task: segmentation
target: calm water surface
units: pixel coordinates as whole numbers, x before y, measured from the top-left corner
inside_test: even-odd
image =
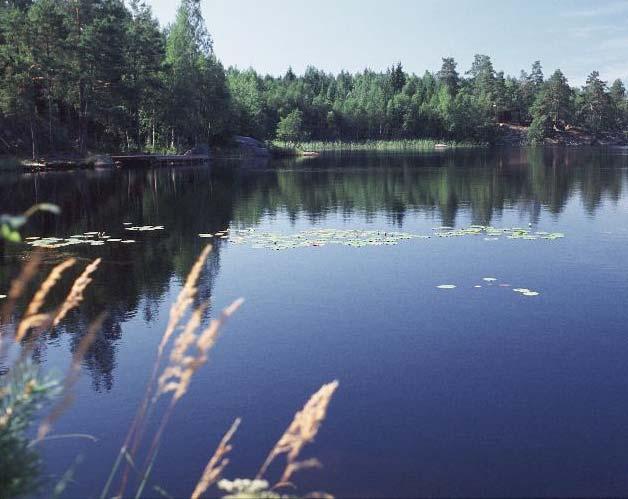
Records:
[[[298,475],[299,491],[325,490],[340,496],[431,496],[628,495],[628,154],[626,150],[558,150],[472,151],[414,156],[350,156],[261,164],[215,164],[210,168],[104,171],[0,176],[0,212],[16,212],[42,200],[60,204],[63,217],[37,216],[24,235],[66,236],[91,230],[123,235],[123,222],[166,226],[163,232],[133,233],[136,245],[68,248],[48,251],[47,267],[67,255],[105,260],[80,311],[73,314],[65,328],[45,337],[36,349],[35,358],[48,369],[65,370],[85,326],[105,309],[110,315],[86,360],[73,407],[55,426],[58,433],[89,433],[99,441],[53,440],[43,444],[47,475],[58,478],[80,453],[85,457],[67,494],[73,497],[99,493],[144,391],[170,305],[205,242],[198,233],[247,227],[288,234],[311,228],[390,230],[429,234],[433,227],[477,224],[507,227],[532,225],[534,230],[566,233],[559,241],[486,240],[473,237],[403,241],[399,245],[362,248],[331,246],[275,251],[218,241],[201,280],[201,297],[212,299],[211,316],[240,295],[248,300],[230,323],[172,419],[153,476],[171,495],[189,495],[221,436],[236,416],[243,417],[227,477],[252,476],[304,400],[324,383],[337,378],[341,384],[316,442],[301,457],[319,457],[325,468]],[[7,288],[26,250],[7,246],[0,255],[0,293]],[[541,292],[539,297],[525,298],[504,287],[485,285],[484,277]],[[438,290],[439,284],[456,284],[456,290]]]

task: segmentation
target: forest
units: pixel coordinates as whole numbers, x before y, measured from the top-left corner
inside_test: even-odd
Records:
[[[336,75],[309,66],[301,76],[289,68],[282,76],[261,75],[253,69],[225,68],[216,55],[200,7],[200,0],[181,0],[174,23],[162,28],[145,2],[116,0],[1,0],[0,11],[0,154],[35,155],[65,151],[163,151],[180,152],[199,144],[228,145],[235,134],[295,144],[308,140],[327,141],[407,140],[424,138],[492,144],[499,136],[500,122],[526,126],[529,143],[540,143],[562,130],[577,127],[595,136],[613,133],[625,136],[628,119],[628,102],[623,81],[605,82],[597,71],[592,71],[581,88],[572,87],[559,68],[546,77],[539,60],[515,77],[496,70],[489,56],[478,54],[465,72],[452,57],[443,57],[441,69],[420,75],[406,72],[400,62],[383,71],[365,70],[356,74],[343,71]]]

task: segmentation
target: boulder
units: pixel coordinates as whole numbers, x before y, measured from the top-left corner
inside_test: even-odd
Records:
[[[245,154],[257,157],[269,157],[270,153],[268,149],[264,143],[256,139],[249,137],[239,136],[235,136],[234,140],[241,152]]]
[[[208,144],[200,144],[185,152],[184,156],[210,156],[210,148]]]
[[[98,155],[93,155],[86,161],[89,165],[95,168],[111,168],[115,167],[115,163],[111,157],[107,155],[102,154]]]

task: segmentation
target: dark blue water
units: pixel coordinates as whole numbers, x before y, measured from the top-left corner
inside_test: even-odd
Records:
[[[296,476],[299,494],[321,489],[339,496],[611,496],[628,494],[628,156],[625,150],[558,150],[470,151],[417,156],[348,156],[263,164],[216,164],[207,169],[63,173],[0,177],[0,212],[15,212],[39,201],[59,203],[63,217],[39,216],[28,227],[26,235],[64,236],[87,231],[123,232],[122,223],[165,225],[165,231],[136,234],[137,244],[123,246],[72,247],[48,251],[50,264],[63,255],[105,259],[85,302],[66,327],[43,337],[35,356],[45,369],[66,370],[79,331],[103,309],[110,315],[85,361],[74,404],[55,425],[55,433],[88,433],[99,440],[48,440],[42,446],[47,476],[53,484],[80,453],[84,459],[67,491],[68,496],[97,495],[102,487],[144,391],[169,310],[184,277],[205,243],[197,234],[239,227],[289,234],[311,228],[363,229],[431,234],[434,227],[477,224],[565,233],[563,240],[487,240],[480,236],[403,241],[397,245],[356,248],[337,245],[275,251],[218,241],[201,280],[201,296],[212,298],[211,316],[241,295],[247,302],[226,327],[207,364],[195,378],[167,428],[152,479],[174,496],[189,495],[219,440],[236,416],[243,417],[226,477],[252,477],[299,407],[324,383],[338,378],[340,385],[315,444],[305,448],[302,458],[317,457],[325,466]],[[0,266],[0,294],[17,272],[25,247],[5,247]],[[540,296],[525,297],[511,290],[518,287],[536,290]],[[456,290],[436,289],[440,284],[455,284]],[[482,280],[487,276],[499,279],[492,286]]]

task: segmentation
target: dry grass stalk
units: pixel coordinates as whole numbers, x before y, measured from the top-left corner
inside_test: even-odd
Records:
[[[170,361],[159,378],[156,398],[170,392],[174,392],[173,401],[177,401],[187,392],[192,378],[199,368],[206,363],[208,353],[215,343],[220,329],[224,323],[242,304],[243,300],[239,299],[226,308],[218,319],[212,320],[209,326],[198,335],[197,332],[205,307],[200,307],[192,315],[183,331],[177,338],[170,356]],[[196,350],[190,352],[191,348]]]
[[[292,422],[269,454],[257,475],[258,479],[262,478],[275,458],[282,454],[286,454],[288,463],[279,483],[284,484],[288,483],[294,472],[305,467],[311,467],[313,461],[296,462],[303,447],[314,440],[322,423],[326,416],[327,410],[332,397],[339,384],[337,380],[324,385],[310,398],[301,411],[297,412]],[[316,465],[321,466],[317,461]]]
[[[17,301],[24,293],[28,284],[36,274],[42,259],[42,255],[39,251],[33,253],[28,259],[25,265],[23,266],[19,276],[12,281],[5,305],[3,307],[0,316],[0,324],[7,322],[14,308]]]
[[[210,459],[204,471],[191,496],[191,499],[199,499],[221,476],[229,461],[226,457],[232,449],[230,442],[233,436],[237,430],[241,422],[240,417],[234,421],[231,427],[223,437],[212,457]]]
[[[28,307],[25,313],[26,316],[37,314],[45,303],[46,298],[51,290],[61,278],[66,270],[74,265],[76,262],[76,258],[69,258],[53,268],[53,269],[35,294]]]
[[[72,390],[78,380],[80,375],[82,362],[90,348],[96,339],[97,335],[101,328],[106,314],[101,314],[89,327],[87,333],[81,340],[76,350],[73,355],[72,362],[63,382],[63,396],[59,402],[55,405],[48,415],[39,426],[36,441],[40,441],[44,439],[50,431],[54,423],[71,404],[73,400],[73,394]]]
[[[35,294],[28,307],[17,329],[15,340],[19,342],[25,337],[27,332],[32,328],[41,327],[47,323],[51,314],[39,313],[44,304],[49,293],[56,284],[61,278],[66,270],[71,267],[76,263],[76,259],[70,258],[53,268],[53,269]]]
[[[306,469],[319,468],[323,467],[321,463],[317,458],[312,458],[299,462],[289,463],[286,467],[282,476],[280,480],[273,488],[274,489],[285,487],[295,487],[289,480],[296,472]]]
[[[134,453],[142,436],[142,425],[149,407],[153,389],[165,348],[185,314],[191,305],[197,293],[197,284],[204,265],[212,249],[212,245],[207,245],[204,249],[199,257],[196,261],[186,279],[186,281],[175,302],[171,307],[167,326],[158,348],[157,357],[154,364],[152,374],[142,403],[127,434],[123,447],[123,449],[130,449],[131,455]],[[126,480],[126,471],[122,483],[125,484]]]
[[[207,245],[193,266],[186,280],[185,284],[171,308],[170,311],[169,321],[161,341],[158,348],[158,358],[160,358],[165,348],[173,334],[176,328],[191,305],[197,293],[197,284],[204,265],[212,249],[212,245]]]
[[[213,324],[199,336],[195,335],[203,315],[199,309],[205,310],[207,305],[203,305],[191,316],[181,335],[182,337],[171,354],[172,360],[159,377],[159,370],[166,347],[186,314],[193,303],[198,291],[198,281],[207,259],[212,249],[212,245],[207,245],[193,266],[176,300],[171,307],[168,324],[160,342],[151,377],[142,402],[130,427],[118,458],[103,492],[106,493],[117,470],[118,464],[125,453],[132,457],[135,453],[143,436],[145,422],[153,408],[157,399],[164,393],[175,392],[175,396],[171,400],[170,405],[155,436],[146,461],[150,462],[174,404],[187,390],[192,374],[205,362],[207,353],[211,347],[222,321],[218,324]],[[129,463],[125,464],[118,495],[123,497],[128,479]],[[200,350],[196,356],[181,354],[195,343]],[[236,309],[231,307],[226,311],[230,314]],[[157,391],[153,397],[153,390]]]
[[[53,326],[58,325],[72,309],[78,307],[83,300],[83,294],[88,285],[92,282],[91,274],[96,271],[102,260],[100,257],[88,265],[80,276],[74,283],[68,295],[56,314],[52,322]]]
[[[218,319],[212,320],[209,326],[199,334],[196,334],[201,322],[202,313],[206,305],[201,306],[192,315],[183,331],[177,340],[170,356],[170,361],[159,378],[157,391],[152,401],[154,406],[158,398],[162,395],[173,392],[173,395],[157,429],[145,460],[143,477],[135,497],[140,497],[152,469],[163,433],[167,425],[178,400],[187,392],[194,374],[206,363],[209,351],[213,346],[224,323],[240,307],[244,300],[239,298],[223,311]],[[119,496],[124,496],[124,491],[126,484],[126,474],[125,474]],[[196,349],[192,352],[188,351],[192,348]]]
[[[306,494],[303,499],[334,499],[336,498],[332,495],[324,492],[313,492]]]

